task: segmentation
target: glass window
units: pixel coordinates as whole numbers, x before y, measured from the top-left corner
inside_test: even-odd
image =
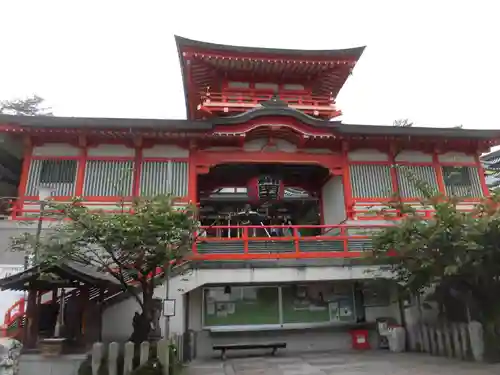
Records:
[[[310,323],[333,322],[346,322],[355,321],[353,290],[353,285],[350,283],[316,283],[314,284],[284,286],[282,287],[283,319],[283,323]]]
[[[479,197],[483,195],[481,186],[481,182],[477,168],[464,166],[460,167],[446,166],[442,168],[444,181],[445,183],[446,193],[450,196],[475,197]]]
[[[40,183],[46,184],[51,183],[74,183],[76,176],[77,164],[77,160],[43,160],[42,163],[40,175]]]
[[[471,185],[471,179],[469,171],[469,168],[465,167],[443,167],[443,176],[446,183],[452,184],[456,185],[467,186]]]
[[[279,324],[279,295],[277,286],[228,286],[224,287],[218,287],[206,288],[204,291],[204,326],[253,325]]]

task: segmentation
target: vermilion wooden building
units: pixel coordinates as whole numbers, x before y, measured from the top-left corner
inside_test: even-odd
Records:
[[[387,317],[402,323],[405,315],[394,298],[393,288],[376,281],[361,257],[370,247],[370,232],[383,226],[396,224],[400,214],[394,211],[389,221],[379,213],[397,190],[405,201],[418,205],[421,193],[397,166],[404,166],[438,192],[467,197],[462,208],[467,209],[488,191],[478,156],[500,138],[497,131],[346,124],[337,119],[342,113],[335,100],[361,56],[364,48],[319,51],[252,48],[204,43],[176,37],[186,100],[187,120],[163,120],[0,116],[0,132],[23,151],[21,172],[11,222],[17,223],[39,217],[38,187],[52,187],[54,200],[67,201],[74,196],[81,196],[89,206],[113,211],[122,198],[170,193],[200,205],[200,220],[207,230],[198,239],[190,256],[192,272],[171,278],[170,298],[176,298],[176,315],[171,320],[172,332],[196,331],[199,355],[206,355],[211,342],[230,341],[234,332],[265,340],[268,335],[285,337],[290,349],[326,349],[346,346],[346,331],[353,327],[368,326],[378,318]],[[131,331],[130,321],[137,308],[131,299],[107,308],[104,317],[104,339],[126,339]],[[419,207],[423,215],[432,215],[426,207]],[[21,312],[8,316],[10,324]],[[161,286],[157,296],[164,297]]]

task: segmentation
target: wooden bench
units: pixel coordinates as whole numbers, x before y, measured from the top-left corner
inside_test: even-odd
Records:
[[[223,361],[226,357],[226,350],[237,350],[260,349],[272,349],[271,355],[275,355],[278,349],[286,349],[286,343],[280,342],[275,343],[254,343],[236,344],[214,345],[213,348],[214,351],[221,350],[221,358]]]

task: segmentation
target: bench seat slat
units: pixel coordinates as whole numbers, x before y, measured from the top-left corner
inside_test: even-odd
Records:
[[[215,345],[213,346],[213,350],[220,350],[237,349],[235,350],[242,349],[251,349],[272,348],[286,348],[286,343],[255,343],[253,344],[247,343],[245,344],[237,344]]]

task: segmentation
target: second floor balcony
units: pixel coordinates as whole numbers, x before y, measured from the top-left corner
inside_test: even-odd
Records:
[[[393,224],[369,225],[358,225],[340,224],[338,225],[265,225],[257,226],[253,225],[245,226],[240,225],[210,226],[201,227],[193,245],[192,260],[246,260],[285,259],[358,258],[367,252],[373,250],[372,241],[373,234]]]
[[[236,114],[260,107],[262,103],[270,100],[274,98],[278,99],[288,104],[288,106],[312,116],[326,119],[330,119],[341,115],[343,113],[336,108],[334,97],[328,96],[318,96],[305,93],[282,93],[262,92],[250,90],[242,92],[214,92],[208,91],[201,94],[201,101],[197,109],[206,113],[219,116],[227,114]]]

